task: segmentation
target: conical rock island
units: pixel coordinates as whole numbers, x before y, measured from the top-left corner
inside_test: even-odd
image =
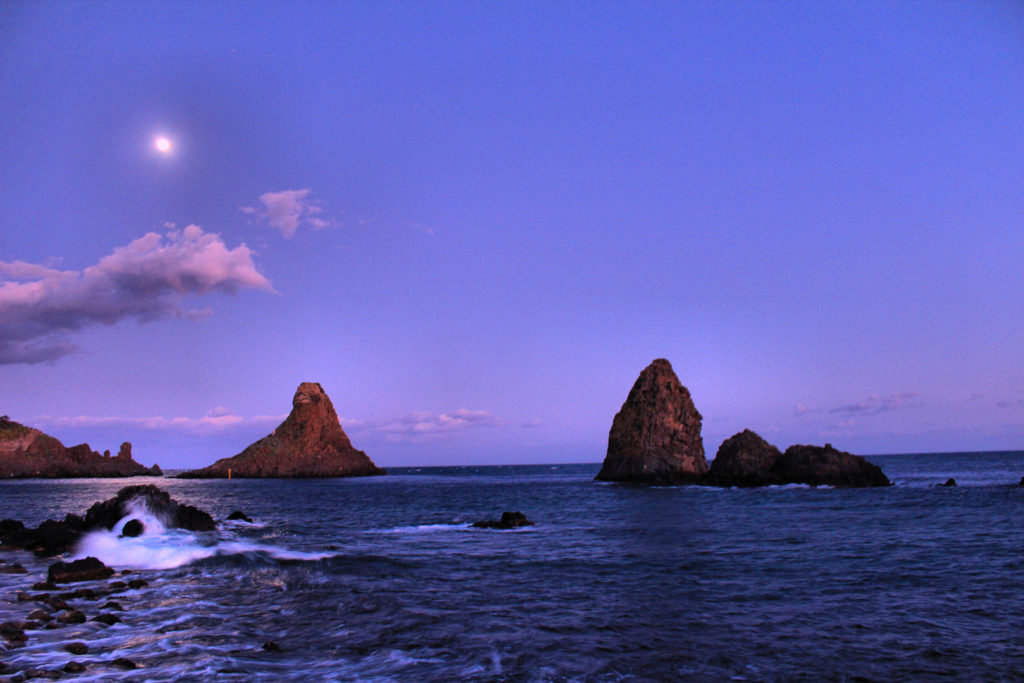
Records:
[[[689,392],[681,383],[667,360],[655,359],[638,377],[620,411],[615,415],[609,435],[607,454],[602,467],[596,478],[604,481],[686,483],[698,482],[708,470],[701,434],[701,416],[695,407]]]
[[[246,478],[265,477],[299,478],[356,476],[384,474],[363,451],[355,449],[343,430],[331,401],[319,383],[303,382],[297,389],[293,399],[293,409],[287,418],[269,435],[252,444],[236,456],[219,460],[205,468],[185,472],[177,476],[183,478],[224,478],[229,476]]]

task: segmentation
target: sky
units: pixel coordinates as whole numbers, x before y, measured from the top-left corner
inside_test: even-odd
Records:
[[[115,451],[127,439],[139,461],[168,468],[203,466],[266,435],[287,415],[298,383],[321,382],[353,443],[381,466],[601,462],[611,422],[640,371],[655,358],[668,358],[702,414],[708,459],[725,438],[748,427],[782,448],[795,443],[826,443],[859,454],[1024,449],[1024,7],[1012,1],[916,2],[61,2],[8,0],[0,9],[0,412],[63,440]]]

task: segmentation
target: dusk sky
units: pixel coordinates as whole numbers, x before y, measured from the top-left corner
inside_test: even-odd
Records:
[[[167,468],[201,466],[238,452],[282,421],[300,381],[321,382],[353,442],[381,466],[602,461],[612,420],[640,371],[656,357],[668,357],[704,417],[704,444],[710,461],[722,440],[747,427],[779,446],[825,442],[859,453],[1024,449],[1024,10],[1019,2],[54,2],[0,3],[0,412],[63,440],[115,451],[127,439],[138,461]]]

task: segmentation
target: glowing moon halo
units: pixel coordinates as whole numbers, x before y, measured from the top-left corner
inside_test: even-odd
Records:
[[[166,137],[160,136],[155,139],[154,144],[158,151],[165,154],[169,153],[172,149],[172,143],[170,139]]]

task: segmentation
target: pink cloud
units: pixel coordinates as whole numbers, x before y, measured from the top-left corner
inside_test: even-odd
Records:
[[[114,251],[83,271],[60,270],[22,262],[0,263],[0,364],[31,363],[55,360],[77,349],[67,338],[70,333],[95,324],[112,325],[130,317],[142,322],[171,317],[198,317],[207,313],[184,310],[182,303],[190,295],[200,296],[216,292],[233,294],[243,289],[257,289],[273,292],[272,284],[256,269],[250,248],[243,244],[230,250],[218,235],[204,232],[199,226],[190,225],[182,230],[170,230],[164,235],[149,233]]]
[[[285,238],[290,238],[303,226],[318,230],[329,226],[332,222],[317,215],[323,212],[321,204],[309,197],[311,190],[310,188],[295,190],[284,190],[276,192],[266,192],[259,197],[262,207],[241,207],[242,211],[253,216],[280,231]]]

